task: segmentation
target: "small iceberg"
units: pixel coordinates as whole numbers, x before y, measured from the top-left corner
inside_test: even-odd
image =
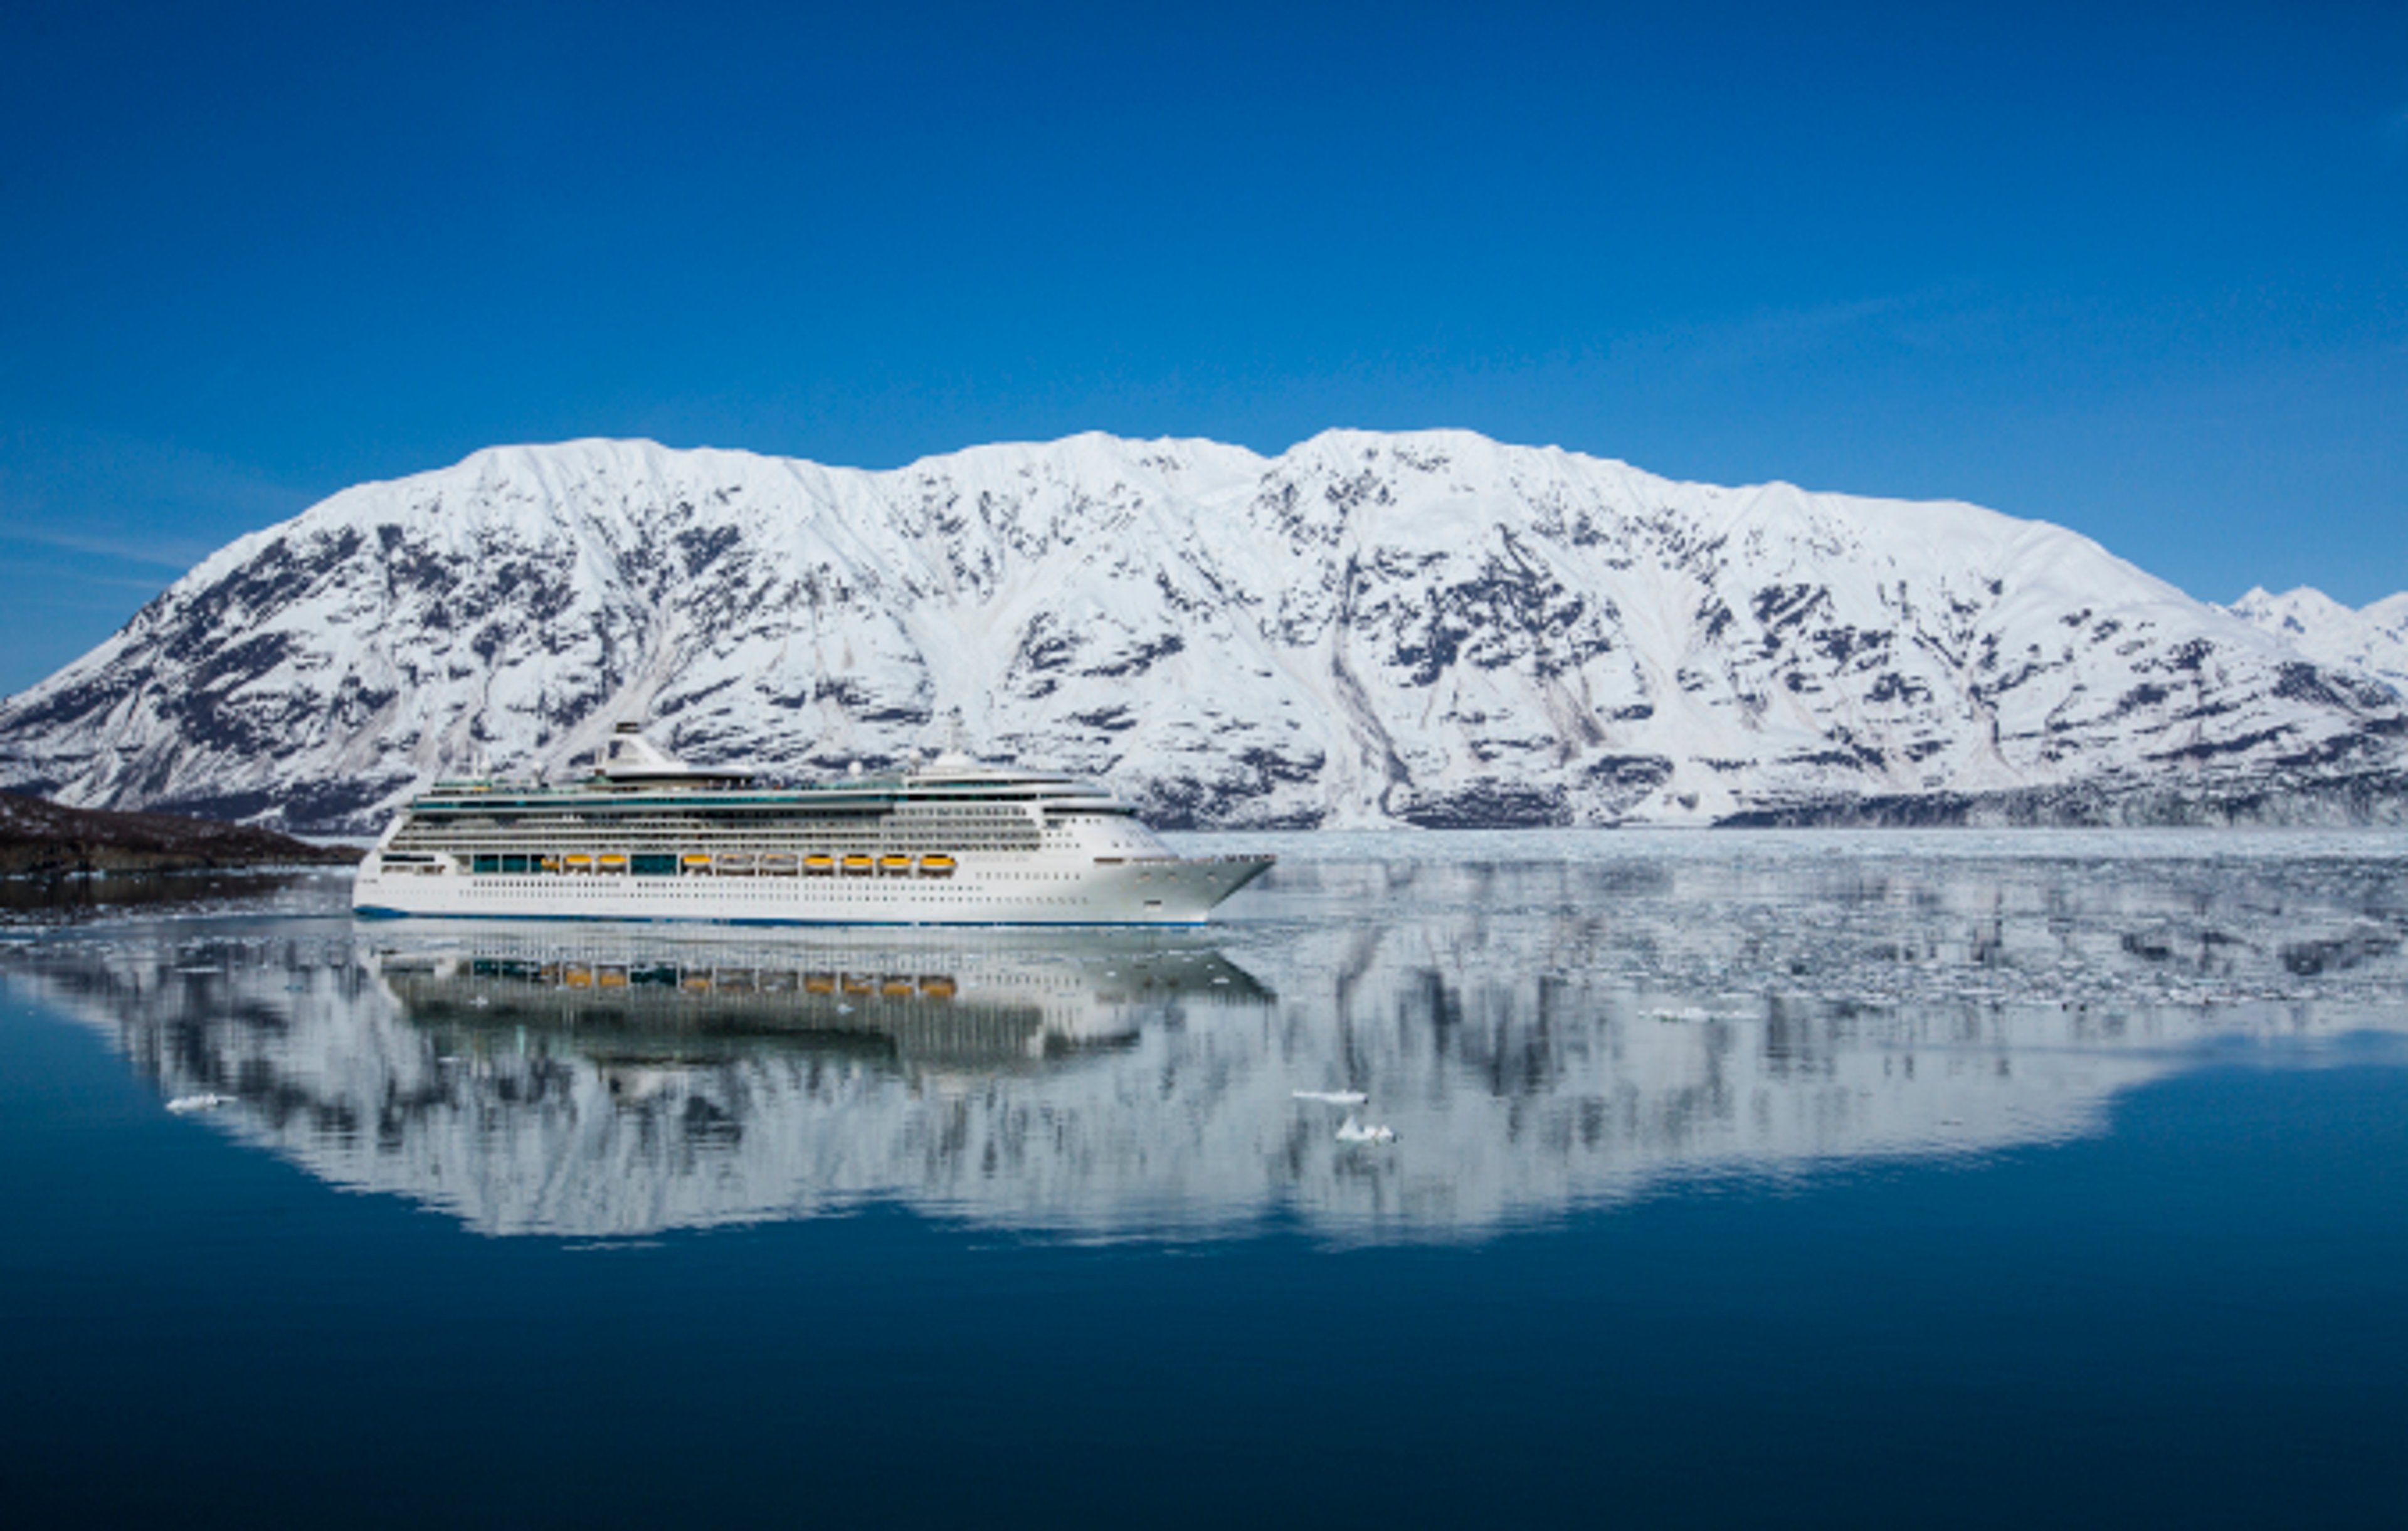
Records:
[[[172,1113],[185,1114],[210,1109],[233,1103],[234,1097],[214,1093],[205,1092],[174,1097],[165,1103],[165,1109]]]
[[[1656,1021],[1669,1023],[1746,1021],[1755,1018],[1749,1011],[1732,1009],[1712,1009],[1695,1006],[1689,1007],[1658,1009],[1649,1012]]]
[[[1357,1106],[1368,1102],[1368,1095],[1362,1092],[1347,1090],[1328,1091],[1297,1090],[1292,1092],[1294,1099],[1340,1106]]]
[[[1395,1142],[1397,1135],[1392,1128],[1382,1124],[1365,1125],[1351,1112],[1337,1129],[1336,1138],[1340,1142],[1352,1144],[1366,1143],[1384,1144]]]

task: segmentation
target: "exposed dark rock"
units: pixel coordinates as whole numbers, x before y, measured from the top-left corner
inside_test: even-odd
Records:
[[[0,875],[60,875],[96,871],[141,871],[351,863],[361,854],[355,847],[313,844],[253,826],[158,812],[122,812],[76,808],[12,793],[0,793]]]

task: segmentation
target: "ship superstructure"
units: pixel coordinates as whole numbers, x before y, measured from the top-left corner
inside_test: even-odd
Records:
[[[1268,855],[1180,857],[1105,790],[1064,776],[983,765],[955,752],[904,771],[798,787],[766,786],[746,774],[687,766],[623,723],[580,780],[550,783],[485,779],[440,782],[408,805],[360,864],[353,904],[361,914],[910,924],[1191,924],[1272,864]]]

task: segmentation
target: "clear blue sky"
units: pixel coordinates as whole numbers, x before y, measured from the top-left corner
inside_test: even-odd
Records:
[[[436,467],[493,443],[632,435],[883,466],[986,440],[1105,431],[1211,436],[1273,451],[1327,426],[1455,426],[1619,457],[1671,476],[1972,500],[2071,525],[2209,599],[2310,581],[2356,605],[2408,585],[2408,5],[1429,7],[338,5],[136,7],[15,0],[0,14],[0,692],[21,688],[102,637],[201,553],[351,482]]]

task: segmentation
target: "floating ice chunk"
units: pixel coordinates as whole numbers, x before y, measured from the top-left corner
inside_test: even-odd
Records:
[[[1657,1008],[1642,1012],[1659,1022],[1670,1023],[1748,1022],[1758,1018],[1757,1011],[1744,1006],[1725,1006],[1719,1008],[1691,1007]]]
[[[1342,1143],[1390,1143],[1396,1140],[1396,1134],[1392,1128],[1383,1124],[1367,1125],[1359,1122],[1351,1112],[1337,1129],[1336,1138]]]
[[[174,1097],[165,1103],[165,1109],[172,1113],[185,1114],[210,1109],[233,1103],[234,1097],[214,1093],[205,1092]]]
[[[1369,1095],[1363,1092],[1346,1090],[1327,1091],[1296,1090],[1292,1092],[1293,1097],[1298,1100],[1318,1102],[1340,1106],[1354,1106],[1366,1103]]]

